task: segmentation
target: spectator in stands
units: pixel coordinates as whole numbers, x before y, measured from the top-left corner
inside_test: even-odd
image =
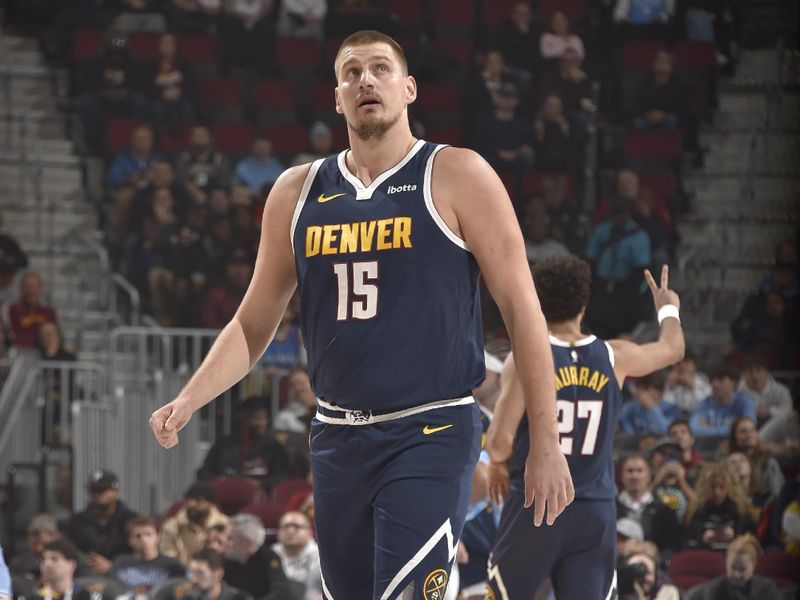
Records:
[[[119,499],[120,484],[116,475],[110,471],[97,469],[93,472],[88,483],[89,498],[89,506],[83,511],[73,515],[64,528],[64,535],[88,556],[86,562],[89,569],[97,574],[107,572],[113,559],[122,554],[130,553],[126,531],[127,523],[138,516]]]
[[[724,436],[729,434],[731,425],[737,417],[746,417],[755,423],[756,417],[754,402],[750,397],[736,390],[739,378],[739,374],[736,369],[728,365],[723,364],[718,366],[710,372],[710,380],[713,393],[703,400],[694,411],[690,420],[692,431],[699,436],[707,435]]]
[[[114,21],[112,26],[116,29],[127,32],[149,32],[160,33],[164,31],[166,27],[166,21],[164,16],[160,11],[161,0],[119,0],[118,2],[121,6],[121,12]]]
[[[598,225],[592,234],[585,255],[593,266],[593,289],[588,318],[593,331],[598,335],[608,339],[631,331],[639,321],[643,312],[641,297],[639,293],[642,269],[651,265],[649,237],[630,216],[630,208],[626,203],[616,202],[613,208],[612,216]]]
[[[197,482],[191,486],[184,495],[184,504],[176,514],[164,522],[161,529],[160,550],[163,555],[177,558],[183,565],[188,565],[191,558],[195,553],[203,549],[211,528],[218,524],[227,524],[229,520],[217,507],[211,486],[208,482]]]
[[[278,443],[269,429],[269,414],[265,403],[258,397],[251,397],[244,401],[240,407],[238,413],[240,424],[238,431],[228,436],[221,437],[215,441],[198,473],[198,479],[211,479],[224,476],[237,476],[255,479],[266,489],[275,483],[287,478],[289,471],[289,462],[284,448]]]
[[[663,403],[662,399],[664,380],[660,373],[654,373],[636,379],[633,385],[633,393],[634,401],[629,401],[623,405],[619,422],[622,432],[629,435],[639,434],[638,435],[646,434],[665,435],[670,423],[681,416],[681,411],[674,405]]]
[[[743,452],[731,452],[724,460],[724,464],[728,467],[738,480],[742,489],[753,508],[755,508],[758,513],[773,496],[769,490],[762,491],[759,480],[753,473],[753,466],[749,458]]]
[[[695,437],[689,424],[685,419],[677,419],[672,422],[669,427],[667,432],[669,436],[676,440],[681,451],[681,464],[688,472],[697,466],[703,463],[704,459],[702,455],[694,450]]]
[[[752,354],[745,361],[744,375],[739,384],[739,391],[745,393],[755,400],[756,414],[758,419],[759,429],[769,426],[789,417],[792,410],[792,398],[788,387],[776,380],[769,372],[767,360],[761,354]]]
[[[54,517],[48,514],[40,514],[33,517],[27,528],[27,539],[28,547],[27,551],[16,554],[9,564],[11,573],[22,576],[32,581],[37,581],[40,577],[40,570],[42,557],[45,546],[50,542],[60,539],[61,535]]]
[[[267,75],[272,67],[275,54],[276,24],[276,2],[272,0],[223,0],[223,16],[221,22],[221,45],[225,70],[240,67],[257,67],[262,75]]]
[[[41,352],[42,359],[48,361],[75,361],[76,357],[75,353],[65,348],[62,336],[57,324],[51,321],[47,321],[39,325],[37,332],[38,342],[38,346]]]
[[[671,38],[674,34],[675,0],[616,0],[613,17],[614,21],[620,25],[623,37],[629,39],[650,39],[655,38],[660,39]]]
[[[667,403],[673,404],[680,408],[686,416],[693,413],[701,401],[713,393],[708,377],[697,369],[697,356],[688,348],[683,359],[668,370],[663,400]]]
[[[225,281],[209,290],[202,307],[202,323],[205,328],[220,329],[228,323],[240,305],[251,279],[253,267],[249,254],[245,249],[237,248],[232,250],[227,259],[225,270]]]
[[[674,71],[672,55],[665,51],[659,51],[654,57],[651,74],[642,83],[635,96],[635,100],[632,104],[635,108],[633,123],[634,128],[638,130],[678,129],[684,114],[684,101],[685,93]]]
[[[116,212],[116,228],[119,235],[124,234],[128,228],[128,218],[132,202],[136,192],[146,187],[149,182],[149,176],[155,162],[164,160],[154,149],[154,136],[152,128],[148,125],[140,125],[134,129],[131,135],[130,148],[118,153],[109,167],[106,179],[108,185],[114,197]]]
[[[553,93],[562,99],[564,111],[572,129],[576,132],[578,139],[585,140],[588,134],[588,126],[591,116],[597,109],[593,100],[592,82],[582,68],[583,58],[577,51],[571,48],[567,48],[559,60],[558,67],[544,77],[541,88],[544,93],[542,97]]]
[[[309,37],[322,40],[324,32],[324,20],[327,13],[327,0],[282,0],[278,20],[278,34],[282,37]]]
[[[758,480],[760,488],[777,497],[785,483],[785,478],[776,460],[769,455],[760,442],[754,420],[748,417],[738,417],[731,423],[729,439],[729,452],[741,452],[751,461],[753,468],[753,476]]]
[[[616,529],[616,540],[617,554],[618,558],[623,560],[635,552],[638,547],[644,540],[644,532],[639,522],[631,518],[625,517],[617,520]]]
[[[564,112],[563,102],[557,94],[548,94],[544,99],[541,110],[533,123],[537,168],[549,172],[563,172],[574,165],[572,160],[577,149],[572,136],[572,130]]]
[[[580,37],[570,31],[570,23],[568,18],[562,11],[557,11],[552,14],[550,21],[550,30],[541,34],[540,41],[540,57],[546,60],[557,60],[562,58],[568,49],[574,51],[581,60],[586,57],[583,43]]]
[[[754,531],[755,527],[751,514],[752,510],[745,493],[741,488],[738,478],[722,463],[708,463],[702,467],[695,489],[697,497],[690,503],[686,516],[688,546],[709,548],[716,550],[724,550],[735,537],[744,533]]]
[[[259,600],[283,600],[292,596],[286,576],[281,566],[281,560],[266,542],[266,531],[258,516],[247,514],[239,514],[232,518],[232,546],[228,553],[228,559],[225,564],[225,581],[247,592]]]
[[[493,96],[494,110],[479,117],[474,129],[474,144],[479,153],[498,170],[520,173],[530,170],[534,162],[533,139],[529,128],[523,119],[516,115],[516,111],[519,104],[519,94],[514,84],[506,83]]]
[[[617,497],[616,505],[618,518],[630,517],[642,526],[646,539],[655,543],[661,552],[678,550],[681,542],[682,529],[674,511],[663,503],[652,493],[650,468],[645,458],[640,455],[629,455],[621,461],[621,477],[623,489]]]
[[[658,568],[658,555],[654,556],[645,551],[637,551],[626,558],[623,566],[619,571],[619,597],[624,600],[680,600],[681,596],[678,587],[665,582]]]
[[[229,218],[217,216],[211,218],[205,206],[205,222],[206,223],[202,243],[207,262],[206,271],[209,276],[209,285],[216,285],[226,282],[227,266],[230,260],[249,259],[249,252],[234,241],[232,223]]]
[[[163,555],[159,551],[159,538],[158,525],[154,518],[146,517],[137,517],[129,522],[127,528],[129,546],[133,549],[133,554],[118,556],[110,566],[109,576],[122,582],[125,586],[139,594],[143,594],[159,583],[168,579],[185,576],[187,569],[175,558]]]
[[[289,431],[299,433],[306,433],[309,429],[311,421],[316,411],[316,396],[312,390],[307,370],[302,366],[295,366],[288,375],[291,398],[284,409],[279,412],[275,420],[275,429],[279,431]]]
[[[525,1],[519,1],[514,4],[508,19],[494,32],[493,46],[500,50],[510,70],[515,81],[525,93],[530,83],[532,75],[537,69],[537,60],[539,53],[539,40],[534,28],[532,9],[530,3]]]
[[[43,283],[41,278],[37,273],[27,272],[20,279],[20,301],[11,303],[8,309],[8,325],[7,330],[11,335],[13,345],[19,348],[35,348],[37,344],[37,329],[44,322],[57,322],[56,310],[51,307],[42,304],[43,294]]]
[[[101,55],[95,60],[85,65],[80,74],[79,90],[80,94],[77,100],[77,110],[90,150],[97,151],[103,148],[104,142],[104,120],[109,117],[145,118],[147,114],[147,103],[141,92],[141,66],[136,63],[131,55],[128,37],[119,32],[110,30],[105,38]]]
[[[229,520],[227,523],[219,523],[210,527],[204,548],[205,549],[217,552],[223,556],[227,555],[231,547],[232,541],[232,527]]]
[[[733,324],[733,337],[739,351],[745,353],[759,353],[768,358],[770,366],[774,368],[796,368],[800,360],[800,353],[796,337],[789,332],[796,330],[798,313],[789,310],[789,305],[779,292],[774,291],[761,295],[753,296],[757,303],[753,316],[743,317],[741,314]]]
[[[286,513],[281,517],[278,526],[277,541],[270,548],[279,556],[287,579],[301,585],[305,594],[297,600],[316,600],[322,597],[322,587],[319,551],[316,543],[313,538],[311,522],[308,516],[301,512],[291,511]]]
[[[47,600],[57,598],[75,598],[75,600],[83,600],[82,594],[76,593],[74,578],[79,559],[79,553],[77,548],[67,540],[57,539],[46,544],[42,552],[41,571],[41,586],[37,592],[36,598]],[[88,593],[84,597],[89,598]]]
[[[671,220],[669,214],[664,211],[658,211],[662,213],[658,215],[653,204],[653,195],[649,189],[643,188],[633,200],[631,212],[632,218],[647,234],[650,241],[652,265],[656,266],[669,263],[671,257],[669,236],[666,224]]]
[[[251,595],[228,584],[224,579],[226,574],[224,558],[219,554],[210,550],[201,550],[194,554],[188,564],[189,578],[192,585],[192,593],[189,600],[254,600]]]
[[[156,124],[160,131],[178,132],[187,123],[193,120],[195,116],[194,98],[196,93],[194,76],[190,66],[178,57],[177,39],[174,34],[168,33],[159,37],[156,60],[149,66],[146,77],[153,114]]]
[[[511,76],[506,66],[502,53],[496,49],[488,49],[485,54],[483,61],[482,68],[472,80],[469,95],[469,110],[472,115],[480,115],[494,110],[493,95],[499,92],[504,83],[513,83]]]
[[[227,158],[223,153],[214,149],[212,136],[207,126],[197,125],[192,128],[190,139],[190,148],[180,153],[177,162],[177,169],[179,178],[186,186],[195,203],[204,205],[207,201],[207,191],[214,186],[227,186],[230,181],[230,172]]]
[[[582,255],[585,249],[587,234],[587,229],[584,216],[575,205],[568,193],[568,177],[563,174],[542,174],[540,192],[546,206],[551,222],[551,233],[553,238],[565,244],[569,250],[573,253]]]
[[[165,160],[156,160],[151,166],[147,173],[146,181],[144,186],[136,190],[131,203],[130,211],[128,215],[128,229],[122,233],[126,235],[131,232],[138,232],[145,218],[153,216],[153,200],[156,190],[167,187],[171,192],[176,213],[180,216],[184,216],[190,203],[189,193],[183,184],[177,181],[172,164]]]
[[[20,271],[28,266],[28,257],[14,237],[5,233],[0,232],[0,306],[11,301],[16,294],[18,289],[18,281],[17,276]],[[0,230],[2,230],[3,224],[3,215],[0,211]]]
[[[220,12],[223,0],[166,0],[165,7],[169,23],[170,30],[180,33],[216,33],[216,20]]]
[[[694,490],[687,481],[686,470],[682,464],[682,456],[680,447],[671,437],[659,439],[651,448],[651,469],[654,474],[653,485],[653,492],[663,503],[674,511],[679,521],[683,521],[689,503],[695,496]]]
[[[265,137],[258,137],[253,143],[250,155],[239,162],[236,166],[234,176],[234,183],[246,186],[253,195],[257,194],[267,185],[272,186],[285,168],[272,154],[272,143]]]
[[[528,261],[533,264],[545,258],[559,256],[566,256],[570,254],[568,249],[560,242],[550,237],[550,218],[543,200],[540,195],[533,195],[526,203],[524,212],[523,229],[525,241],[525,245]]]
[[[305,349],[303,345],[300,329],[297,320],[299,309],[298,303],[294,300],[289,302],[271,342],[260,359],[260,365],[266,369],[268,375],[272,375],[278,372],[287,372],[305,361]]]
[[[745,534],[736,538],[728,545],[725,558],[726,574],[700,586],[691,595],[692,600],[780,600],[784,597],[776,586],[769,578],[754,574],[755,568],[762,551],[757,539],[752,534]]]
[[[292,160],[290,166],[295,166],[311,162],[331,155],[333,151],[333,135],[330,127],[322,121],[315,121],[309,129],[309,140],[310,146],[309,151],[299,153]]]
[[[12,596],[11,579],[10,573],[3,554],[2,545],[0,545],[0,600],[11,600]]]

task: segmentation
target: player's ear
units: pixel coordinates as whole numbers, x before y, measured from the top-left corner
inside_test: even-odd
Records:
[[[410,75],[406,77],[406,105],[413,103],[416,99],[417,95],[417,85],[414,77]]]
[[[334,89],[335,95],[335,109],[338,114],[343,114],[343,110],[341,105],[338,86]]]

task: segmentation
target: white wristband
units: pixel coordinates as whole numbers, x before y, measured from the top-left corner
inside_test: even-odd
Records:
[[[679,309],[676,305],[668,304],[661,307],[658,311],[657,318],[660,326],[666,318],[676,318],[680,323]]]

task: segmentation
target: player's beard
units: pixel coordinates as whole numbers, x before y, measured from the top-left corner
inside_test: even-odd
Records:
[[[373,139],[382,140],[386,134],[400,119],[402,113],[399,113],[393,117],[388,119],[378,119],[354,124],[348,122],[348,126],[356,135],[360,140],[365,141]]]

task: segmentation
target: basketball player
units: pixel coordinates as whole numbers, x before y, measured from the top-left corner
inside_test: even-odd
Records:
[[[679,298],[668,286],[668,268],[664,265],[658,287],[649,271],[645,272],[660,322],[659,341],[643,345],[621,340],[604,341],[580,331],[590,292],[590,268],[587,262],[572,256],[542,260],[534,269],[534,279],[550,334],[550,342],[554,360],[560,445],[568,461],[575,488],[575,500],[552,527],[534,528],[522,496],[525,463],[529,448],[529,430],[519,377],[525,368],[513,355],[507,359],[501,379],[502,389],[486,441],[490,457],[489,490],[495,503],[506,497],[492,555],[489,561],[487,599],[494,600],[532,599],[543,582],[550,577],[557,600],[607,600],[614,597],[616,526],[613,438],[622,401],[620,387],[627,376],[643,376],[678,362],[684,355],[684,340],[678,312]]]
[[[295,288],[299,287],[303,339],[308,351],[309,374],[319,407],[310,433],[315,513],[325,597],[336,600],[393,599],[442,600],[469,501],[470,480],[480,450],[480,415],[470,392],[484,379],[478,279],[480,269],[505,319],[519,361],[534,446],[527,464],[526,495],[534,508],[531,521],[551,523],[572,499],[572,483],[558,442],[552,362],[545,325],[526,260],[522,237],[509,199],[497,175],[474,151],[438,146],[412,137],[406,109],[418,95],[401,47],[382,33],[362,30],[343,41],[335,61],[335,106],[347,121],[350,149],[338,155],[287,170],[274,185],[266,202],[260,246],[252,282],[234,318],[221,333],[203,363],[177,398],[151,415],[151,427],[162,446],[173,447],[192,413],[241,379],[263,353]]]

